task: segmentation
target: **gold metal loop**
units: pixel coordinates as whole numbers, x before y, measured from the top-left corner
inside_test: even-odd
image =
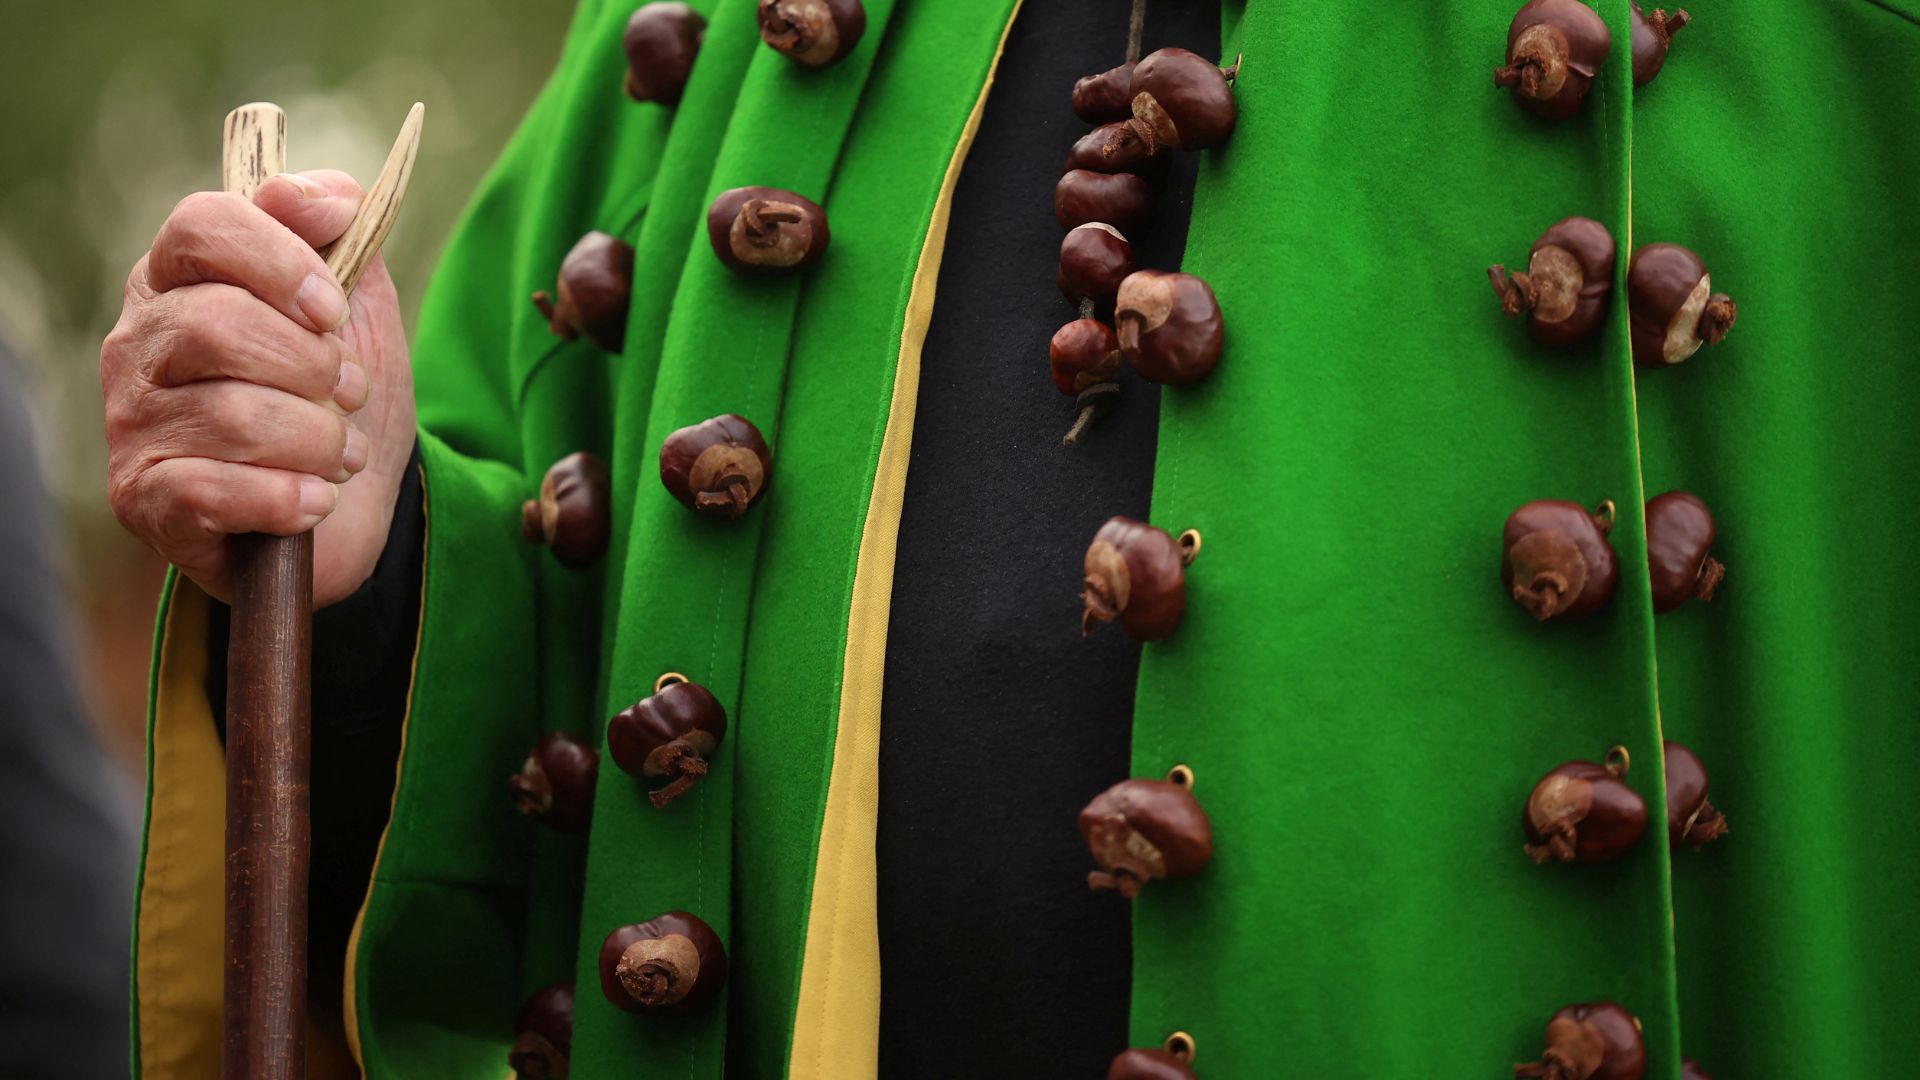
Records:
[[[1167,780],[1181,787],[1191,789],[1194,783],[1194,773],[1190,766],[1182,763],[1174,765],[1167,775]]]
[[[1603,536],[1609,536],[1615,522],[1616,506],[1613,500],[1609,499],[1602,501],[1591,515],[1595,525]]]
[[[1608,771],[1617,777],[1624,777],[1630,768],[1631,760],[1629,751],[1622,745],[1615,745],[1608,750],[1605,759],[1605,765]]]
[[[653,693],[658,694],[665,688],[676,683],[686,683],[691,682],[686,676],[677,672],[666,672],[659,676],[653,684]]]
[[[1163,1045],[1163,1049],[1178,1060],[1190,1064],[1196,1055],[1197,1046],[1193,1037],[1185,1031],[1176,1031],[1167,1037]]]
[[[1182,550],[1182,560],[1183,566],[1191,565],[1200,553],[1203,543],[1202,535],[1197,529],[1189,528],[1180,533],[1176,541]]]

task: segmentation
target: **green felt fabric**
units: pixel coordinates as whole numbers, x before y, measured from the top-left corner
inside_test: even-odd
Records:
[[[1913,321],[1920,304],[1920,4],[1798,1],[1763,4],[1701,3],[1662,76],[1636,103],[1635,242],[1676,241],[1696,249],[1741,311],[1728,340],[1676,368],[1641,373],[1638,386],[1647,490],[1690,489],[1713,509],[1729,576],[1711,604],[1692,603],[1656,621],[1664,728],[1703,756],[1732,833],[1697,854],[1683,849],[1673,864],[1681,998],[1686,1050],[1720,1077],[1899,1076],[1915,1071],[1906,1044],[1920,1013],[1912,972],[1920,957],[1920,854],[1900,804],[1920,752],[1920,634],[1912,613],[1920,592],[1907,572],[1919,520],[1912,471],[1920,456],[1920,384]],[[1742,69],[1761,76],[1736,82],[1717,75]]]
[[[1193,1034],[1204,1076],[1496,1076],[1540,1051],[1544,1022],[1561,1004],[1614,998],[1642,1019],[1656,1080],[1675,1080],[1679,1051],[1665,834],[1658,829],[1615,865],[1536,867],[1521,851],[1520,809],[1536,778],[1561,761],[1600,758],[1616,742],[1632,751],[1632,781],[1663,820],[1652,636],[1625,311],[1616,304],[1603,337],[1564,354],[1545,353],[1499,312],[1484,272],[1492,262],[1516,263],[1545,226],[1570,213],[1595,217],[1624,237],[1634,108],[1628,91],[1627,0],[1601,3],[1617,44],[1583,114],[1559,126],[1536,121],[1490,85],[1514,3],[1488,0],[1396,6],[1392,18],[1332,18],[1323,4],[1270,0],[1229,12],[1227,55],[1243,49],[1236,134],[1202,164],[1184,267],[1209,279],[1226,314],[1226,353],[1209,381],[1164,393],[1152,518],[1166,529],[1200,528],[1205,549],[1189,572],[1189,611],[1177,635],[1145,649],[1136,706],[1135,773],[1157,776],[1186,761],[1215,828],[1216,858],[1199,879],[1151,885],[1136,903],[1133,1042],[1152,1046],[1176,1029]],[[1585,624],[1538,626],[1504,596],[1497,577],[1502,521],[1533,498],[1617,501],[1621,581],[1610,607]],[[1694,56],[1680,56],[1662,78],[1680,79]]]
[[[536,683],[524,677],[524,659],[535,650],[533,554],[513,533],[526,482],[515,466],[463,456],[429,432],[420,436],[428,525],[421,640],[391,823],[376,866],[373,896],[363,913],[352,964],[362,1059],[373,1076],[482,1075],[502,1060],[497,1018],[517,1008],[531,832],[501,793],[504,778],[537,733]]]

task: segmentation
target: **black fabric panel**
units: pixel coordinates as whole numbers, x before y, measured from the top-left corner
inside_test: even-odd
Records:
[[[345,953],[353,922],[362,903],[390,808],[414,659],[424,555],[424,527],[419,452],[417,443],[399,491],[388,543],[372,575],[353,595],[314,613],[312,660],[311,865],[309,896],[309,1007],[319,1019],[339,1016]],[[215,602],[209,617],[206,689],[223,742],[225,736],[226,674],[230,608]]]
[[[1128,374],[1123,401],[1079,447],[1060,446],[1074,410],[1048,379],[1047,343],[1055,328],[1078,316],[1053,283],[1062,233],[1052,214],[1052,192],[1068,148],[1088,128],[1069,109],[1072,83],[1123,60],[1128,4],[1027,2],[1011,33],[975,144],[956,188],[932,324],[926,341],[895,577],[884,690],[878,866],[882,974],[881,1077],[1097,1077],[1126,1042],[1130,978],[1129,911],[1124,900],[1087,890],[1088,855],[1077,834],[1076,813],[1098,791],[1127,775],[1138,650],[1112,626],[1086,641],[1079,634],[1081,560],[1094,531],[1110,515],[1147,516],[1157,425],[1157,389]],[[1142,267],[1177,268],[1184,239],[1195,162],[1186,155],[1161,190],[1156,227],[1131,237]],[[1210,56],[1218,51],[1218,3],[1160,0],[1149,5],[1145,49],[1176,44]]]
[[[139,816],[135,792],[101,751],[76,689],[62,576],[53,546],[53,508],[35,459],[25,400],[13,359],[0,348],[0,503],[7,511],[0,515],[0,1076],[62,1080],[126,1075],[128,1056],[129,944]]]

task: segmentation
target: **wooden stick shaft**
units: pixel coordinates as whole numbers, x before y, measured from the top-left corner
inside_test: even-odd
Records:
[[[235,537],[234,599],[228,662],[225,969],[223,1075],[230,1079],[300,1080],[305,1074],[305,1027],[309,851],[310,673],[313,537],[310,533],[292,537],[253,535]],[[223,187],[250,198],[266,178],[285,169],[285,114],[272,105],[254,104],[236,109],[227,119],[223,156]]]

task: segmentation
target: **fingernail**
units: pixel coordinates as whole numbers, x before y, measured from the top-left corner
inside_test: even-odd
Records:
[[[363,367],[351,361],[343,361],[333,393],[333,400],[348,412],[358,411],[366,404],[370,390],[369,378]]]
[[[342,457],[342,466],[349,474],[356,474],[367,466],[369,454],[369,442],[366,436],[356,428],[349,426],[346,442]]]
[[[337,503],[338,492],[334,485],[318,477],[309,476],[302,479],[300,489],[300,508],[302,513],[311,516],[324,517],[332,513]]]
[[[345,319],[347,311],[346,298],[339,285],[331,277],[313,272],[305,278],[298,289],[296,300],[299,307],[312,323],[323,331],[329,331],[338,327]]]
[[[312,199],[325,197],[328,193],[326,189],[317,182],[298,173],[283,173],[279,176],[294,186],[303,198]]]

